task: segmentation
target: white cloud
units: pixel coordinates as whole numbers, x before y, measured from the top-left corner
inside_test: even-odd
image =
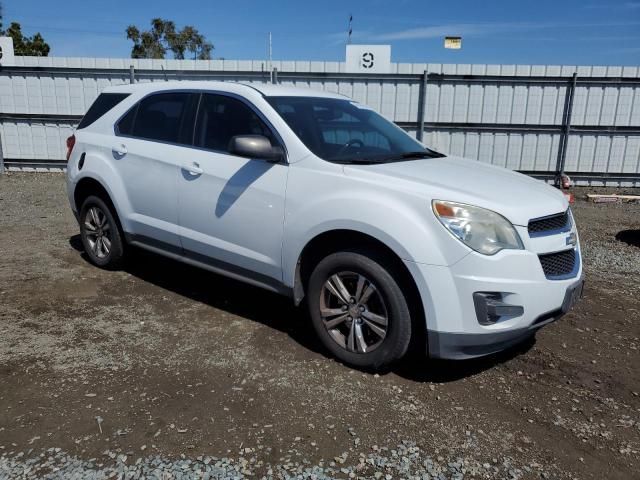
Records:
[[[415,28],[375,35],[374,38],[381,41],[405,40],[422,39],[437,38],[449,35],[476,36],[481,35],[491,34],[503,31],[510,31],[515,29],[522,28],[522,24],[506,24],[490,23],[484,24],[462,23],[460,24],[448,24],[429,26],[419,28]]]
[[[458,23],[434,25],[389,32],[363,34],[360,38],[370,41],[378,41],[382,42],[439,38],[446,36],[459,35],[465,37],[474,37],[492,35],[502,33],[522,31],[536,31],[549,29],[620,27],[640,25],[640,22],[567,23],[536,22],[508,22],[506,23]]]
[[[629,1],[621,4],[612,4],[608,2],[595,4],[590,4],[583,7],[589,9],[618,10],[629,10],[640,9],[640,1]]]

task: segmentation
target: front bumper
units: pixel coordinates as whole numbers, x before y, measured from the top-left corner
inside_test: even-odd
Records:
[[[405,261],[406,266],[412,274],[420,291],[427,325],[429,357],[455,359],[473,358],[497,352],[529,338],[541,327],[561,317],[575,302],[575,291],[581,292],[583,282],[580,247],[576,244],[577,266],[570,278],[551,280],[545,276],[538,255],[549,251],[546,247],[539,252],[528,250],[504,250],[493,256],[486,256],[473,252],[452,266],[437,266]],[[521,315],[506,318],[491,324],[481,324],[478,319],[473,299],[475,292],[499,292],[504,303],[524,307]]]
[[[428,348],[429,356],[433,358],[452,359],[468,359],[493,354],[516,345],[532,337],[542,327],[557,320],[570,311],[582,294],[585,280],[582,278],[567,289],[562,305],[559,309],[549,312],[538,317],[528,327],[520,328],[492,333],[476,334],[428,331]]]

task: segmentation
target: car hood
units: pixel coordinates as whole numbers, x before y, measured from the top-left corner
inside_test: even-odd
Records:
[[[425,196],[428,201],[435,199],[453,201],[470,204],[496,211],[516,225],[526,226],[530,219],[562,212],[568,208],[568,203],[564,195],[557,189],[541,181],[513,171],[476,161],[453,156],[438,158],[430,158],[382,164],[364,165],[351,164],[344,167],[345,174],[366,181],[380,183],[381,187],[400,189]]]

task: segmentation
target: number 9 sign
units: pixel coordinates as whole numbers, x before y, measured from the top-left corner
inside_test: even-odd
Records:
[[[347,44],[345,58],[346,59],[345,72],[352,73],[391,73],[391,47],[388,45],[365,45]]]
[[[369,69],[373,68],[374,64],[374,54],[371,52],[364,52],[362,56],[362,67],[368,69]]]

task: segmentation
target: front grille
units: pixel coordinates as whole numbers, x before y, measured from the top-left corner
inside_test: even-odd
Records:
[[[531,236],[538,236],[548,234],[551,232],[568,230],[570,227],[570,222],[569,209],[563,213],[553,215],[536,219],[530,220],[528,224],[528,231]]]
[[[545,275],[549,279],[558,279],[572,274],[576,265],[576,250],[574,249],[564,251],[550,254],[538,255]]]

